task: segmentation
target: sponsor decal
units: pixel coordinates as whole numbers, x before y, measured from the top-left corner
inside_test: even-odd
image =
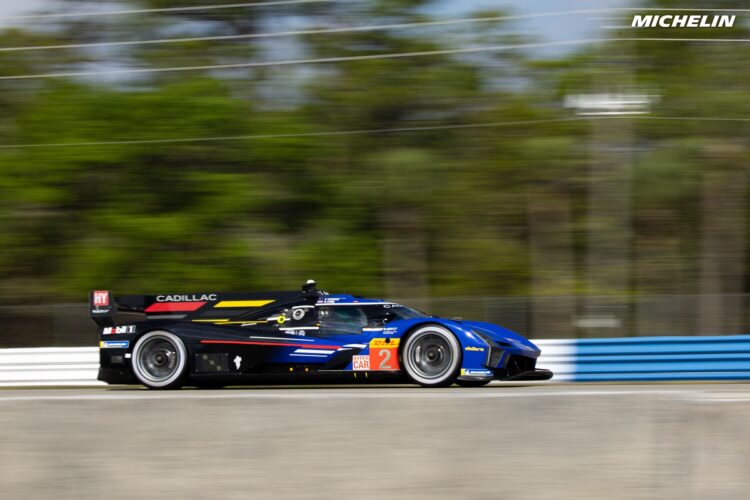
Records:
[[[301,308],[294,308],[292,312],[292,318],[295,320],[300,320],[304,317],[306,312],[305,309]]]
[[[354,355],[352,358],[352,366],[354,371],[362,371],[370,369],[370,357],[365,355]]]
[[[318,300],[316,304],[318,305],[325,304],[333,304],[338,302],[342,299],[339,297],[326,297]]]
[[[108,291],[93,291],[93,305],[96,307],[109,307],[109,295]]]
[[[386,349],[394,348],[398,348],[400,339],[396,338],[395,339],[389,338],[373,338],[369,344],[371,349],[374,348],[388,348]]]
[[[383,335],[391,335],[396,334],[398,329],[395,327],[387,327],[383,329]]]
[[[307,335],[306,334],[305,330],[283,329],[282,328],[283,333],[290,335],[303,337]]]
[[[129,347],[129,341],[125,340],[119,340],[115,341],[100,341],[100,348],[106,349],[107,348],[116,348],[121,349]]]
[[[735,21],[736,15],[634,15],[630,27],[637,28],[727,28],[733,27]]]
[[[460,374],[460,375],[465,376],[492,376],[493,374],[492,370],[478,369],[468,369],[462,368]]]
[[[370,362],[374,369],[383,371],[394,370],[400,370],[398,359],[398,352],[397,348],[382,348],[374,349],[370,348]]]
[[[396,338],[374,338],[369,342],[370,364],[372,370],[396,370],[400,369],[398,359],[398,348],[400,339]]]
[[[124,326],[109,327],[105,327],[102,331],[102,335],[119,334],[130,334],[135,333],[136,329],[136,325],[122,325]]]
[[[485,350],[485,349],[481,347],[469,346],[468,346],[464,349],[467,351],[484,352]]]
[[[187,294],[165,295],[160,295],[156,296],[156,302],[182,302],[215,301],[217,300],[217,294],[212,293],[210,294]]]
[[[242,359],[238,354],[234,359],[233,361],[235,364],[237,370],[239,370],[241,365]]]

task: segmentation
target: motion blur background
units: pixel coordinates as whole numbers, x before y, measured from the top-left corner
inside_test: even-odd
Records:
[[[742,8],[745,2],[604,1],[288,0],[241,6],[218,0],[0,1],[0,317],[0,347],[92,345],[97,341],[82,304],[89,289],[133,293],[293,289],[311,277],[324,289],[397,299],[434,313],[497,321],[534,338],[747,333],[748,288],[747,214],[750,106],[750,70],[747,16],[739,11],[734,27],[718,29],[632,29],[631,18],[649,8]]]

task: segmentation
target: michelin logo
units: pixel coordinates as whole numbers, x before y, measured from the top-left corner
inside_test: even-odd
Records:
[[[125,341],[100,341],[100,348],[104,349],[109,348],[116,348],[121,349],[129,347],[129,341],[123,340]]]
[[[490,376],[494,373],[490,370],[476,369],[468,369],[462,368],[460,374],[460,375],[465,376]]]
[[[634,15],[630,27],[638,28],[729,28],[733,27],[736,15],[715,15],[711,16],[705,15]]]

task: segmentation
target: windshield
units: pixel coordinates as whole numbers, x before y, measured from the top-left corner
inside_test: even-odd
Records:
[[[362,328],[368,327],[368,320],[367,316],[361,307],[344,306],[332,307],[328,306],[319,308],[319,322],[321,335],[358,335],[362,333]]]
[[[429,316],[425,314],[412,308],[400,305],[395,305],[390,308],[390,311],[394,313],[396,319],[404,319],[423,318]]]

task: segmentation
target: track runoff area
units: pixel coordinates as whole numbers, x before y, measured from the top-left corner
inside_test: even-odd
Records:
[[[645,397],[655,396],[681,401],[723,402],[728,401],[750,401],[750,383],[703,383],[587,384],[511,383],[495,382],[486,388],[470,389],[456,387],[445,389],[427,389],[409,385],[378,385],[354,386],[350,384],[342,385],[270,385],[239,387],[214,390],[185,389],[173,391],[153,391],[137,386],[104,386],[73,388],[12,387],[0,388],[0,404],[16,401],[101,401],[140,400],[262,400],[266,399],[287,400],[340,400],[375,399],[457,400],[565,398],[569,397],[592,398]]]
[[[219,498],[496,498],[500,499],[661,498],[745,498],[750,485],[747,467],[750,462],[750,383],[714,384],[590,384],[492,385],[482,388],[425,389],[412,386],[255,387],[208,390],[152,391],[137,387],[111,387],[0,390],[0,484],[4,498],[169,498],[192,499]]]

